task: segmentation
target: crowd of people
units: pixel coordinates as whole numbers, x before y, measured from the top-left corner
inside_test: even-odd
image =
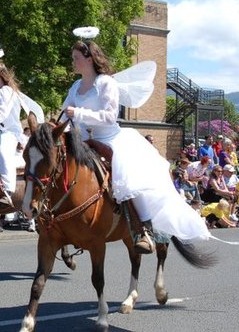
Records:
[[[175,187],[184,200],[193,207],[195,207],[201,216],[205,218],[206,223],[209,228],[220,227],[239,227],[238,211],[239,205],[239,180],[237,148],[237,144],[231,139],[218,134],[215,138],[211,135],[206,135],[204,144],[196,148],[193,142],[180,151],[180,157],[172,167],[172,177]]]

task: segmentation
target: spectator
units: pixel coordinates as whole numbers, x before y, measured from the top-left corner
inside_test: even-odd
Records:
[[[234,193],[230,192],[227,187],[225,183],[225,181],[222,175],[222,170],[221,166],[217,165],[215,165],[209,177],[209,179],[207,187],[201,194],[201,199],[205,202],[211,203],[214,202],[219,202],[220,198],[225,198],[229,200],[234,201]]]
[[[236,215],[237,199],[236,188],[239,183],[239,180],[235,173],[235,169],[232,165],[228,164],[224,166],[223,171],[223,177],[226,185],[229,191],[235,194],[235,198],[233,202],[231,204],[230,218],[234,221],[238,221],[238,219]]]
[[[222,149],[222,145],[223,135],[218,135],[215,141],[212,145],[214,152],[214,163],[217,164],[219,163],[219,155]]]
[[[222,198],[219,202],[214,202],[209,204],[205,206],[201,209],[201,216],[206,218],[206,222],[207,222],[209,228],[219,228],[236,227],[236,224],[229,219],[229,210],[230,206],[228,201]]]
[[[239,164],[236,150],[236,146],[233,142],[229,147],[231,161],[233,166],[235,167],[235,171],[238,176],[239,170]]]
[[[223,169],[223,177],[226,185],[229,191],[234,192],[235,192],[236,186],[239,182],[239,180],[235,173],[235,169],[232,165],[228,164],[226,164]]]
[[[195,183],[191,182],[188,175],[187,168],[191,163],[188,159],[189,158],[183,158],[181,159],[180,159],[178,164],[176,168],[172,171],[173,182],[175,187],[179,193],[185,200],[190,201],[195,197],[197,190]]]
[[[198,160],[197,153],[197,148],[196,150],[195,145],[196,144],[192,143],[188,146],[187,151],[187,157],[190,161],[194,162]]]
[[[205,156],[201,158],[201,160],[193,162],[187,166],[187,171],[189,176],[189,180],[197,183],[201,183],[204,187],[204,189],[207,185],[208,180],[209,178],[207,174],[206,173],[208,169],[208,167],[211,163],[211,161],[209,157],[207,156]]]
[[[198,151],[198,155],[199,161],[202,157],[207,156],[210,158],[211,162],[209,166],[210,171],[212,169],[214,165],[214,161],[215,157],[214,152],[212,145],[213,143],[213,139],[212,135],[208,135],[206,136],[205,137],[205,141],[203,145],[199,147]]]
[[[232,147],[231,149],[232,142],[229,138],[225,138],[222,143],[222,149],[220,153],[219,154],[219,164],[222,168],[227,164],[233,165],[233,163],[230,153],[231,155]]]
[[[154,139],[152,135],[149,134],[145,136],[146,141],[147,140],[152,144],[154,144]]]

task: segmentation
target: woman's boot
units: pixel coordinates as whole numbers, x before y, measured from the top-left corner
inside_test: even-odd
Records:
[[[141,223],[143,223],[142,231],[141,233],[136,235],[135,245],[134,246],[136,253],[141,254],[150,254],[154,252],[155,250],[155,241],[152,226],[151,220],[149,220]]]

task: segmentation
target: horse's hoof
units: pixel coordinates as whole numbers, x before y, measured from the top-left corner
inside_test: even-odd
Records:
[[[162,296],[158,296],[157,299],[158,303],[161,305],[165,305],[168,300],[168,293],[167,292],[163,294],[160,295]]]
[[[109,331],[109,327],[107,323],[103,324],[98,322],[96,324],[96,331],[99,332],[107,332]]]
[[[131,306],[124,304],[122,304],[119,310],[119,313],[125,314],[129,314],[132,313],[133,309]]]

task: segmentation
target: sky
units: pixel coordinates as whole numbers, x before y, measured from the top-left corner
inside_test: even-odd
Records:
[[[239,91],[239,0],[166,0],[168,9],[168,28],[170,31],[168,35],[167,64],[167,68],[177,68],[180,72],[202,88],[209,89],[222,89],[227,93]]]

